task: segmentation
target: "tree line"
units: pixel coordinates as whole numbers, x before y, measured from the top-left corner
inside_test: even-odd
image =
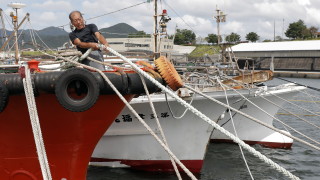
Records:
[[[293,40],[298,39],[304,40],[307,39],[313,39],[317,38],[318,32],[318,28],[314,26],[308,27],[305,25],[304,21],[300,19],[296,22],[291,23],[285,33],[286,37]],[[195,33],[190,30],[184,29],[183,30],[177,29],[177,30],[176,34],[171,36],[170,38],[174,38],[174,43],[177,44],[195,44],[196,42],[196,37]],[[234,32],[233,32],[225,37],[225,42],[233,43],[240,42],[242,37],[238,34]],[[204,38],[208,43],[215,44],[219,43],[218,42],[218,38],[219,38],[221,43],[223,39],[222,39],[221,35],[220,37],[216,34],[208,34],[208,36]],[[245,37],[246,40],[252,42],[257,42],[260,38],[260,36],[255,32],[249,32]],[[275,39],[276,41],[280,41],[282,40],[281,36],[276,36]],[[264,42],[270,41],[272,40],[264,40]]]

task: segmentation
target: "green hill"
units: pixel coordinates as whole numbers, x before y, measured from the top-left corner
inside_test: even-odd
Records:
[[[67,32],[63,29],[51,26],[52,27],[48,27],[41,30],[35,30],[35,33],[39,35],[44,43],[43,44],[37,35],[35,35],[36,41],[40,46],[40,47],[45,48],[47,44],[47,46],[53,49],[58,48],[56,47],[61,47],[64,43],[69,41],[69,33]],[[103,28],[99,30],[106,38],[124,38],[128,37],[128,34],[136,33],[138,32],[136,29],[129,25],[125,23],[120,23],[113,26],[107,28]],[[32,39],[30,35],[31,30],[27,29],[28,30],[19,31],[19,35],[21,31],[22,33],[19,40],[18,39],[20,49],[29,48],[33,48]],[[13,32],[11,31],[7,31],[7,34],[9,35]],[[2,45],[2,41],[0,41],[0,48]],[[2,34],[2,30],[0,30],[0,34]],[[12,42],[11,40],[10,45],[12,45],[13,41]]]
[[[137,30],[131,26],[125,23],[120,23],[113,26],[107,28],[103,28],[99,30],[104,36],[104,37],[109,38],[127,38],[128,36],[128,34],[133,34],[138,32],[138,30]]]
[[[196,49],[193,50],[189,55],[190,58],[194,58],[203,57],[205,54],[210,55],[217,54],[219,52],[220,48],[219,46],[205,45],[196,45]]]

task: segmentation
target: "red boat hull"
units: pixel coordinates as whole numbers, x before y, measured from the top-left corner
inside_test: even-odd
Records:
[[[101,95],[95,105],[87,111],[81,112],[72,112],[62,107],[57,100],[54,94],[40,94],[36,99],[37,106],[43,137],[52,176],[53,179],[82,180],[86,179],[87,167],[92,153],[98,141],[124,107],[124,105],[117,95]],[[4,111],[0,113],[0,174],[1,180],[37,180],[42,179],[40,165],[38,159],[25,97],[24,95],[14,95],[9,97],[8,104]],[[134,95],[127,95],[126,97],[129,101]]]
[[[257,141],[250,141],[244,140],[244,142],[250,145],[253,145],[258,144],[264,147],[271,148],[285,149],[289,149],[291,148],[293,143],[283,143],[273,142]],[[211,139],[210,142],[217,143],[235,143],[231,140],[225,139]]]

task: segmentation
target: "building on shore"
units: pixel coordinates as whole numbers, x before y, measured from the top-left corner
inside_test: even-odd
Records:
[[[236,57],[243,60],[248,59],[253,59],[255,63],[256,68],[263,69],[269,69],[273,64],[274,70],[300,71],[320,71],[320,40],[311,40],[309,41],[292,41],[274,42],[252,43],[244,43],[233,46],[232,50]]]
[[[110,47],[119,52],[138,51],[153,52],[154,50],[154,38],[109,38],[107,39],[110,46]],[[173,40],[171,39],[161,39],[160,43],[159,44],[160,49],[158,50],[161,52],[168,52],[172,51],[173,47]]]
[[[154,49],[154,38],[107,38],[108,42],[110,46],[110,47],[119,52],[124,53],[124,52],[129,53],[144,53],[147,55],[153,55]],[[187,61],[187,55],[191,53],[196,47],[194,46],[186,46],[174,45],[173,40],[174,39],[170,39],[162,38],[159,42],[158,47],[159,45],[159,52],[161,52],[161,55],[167,56],[170,60],[183,62]]]

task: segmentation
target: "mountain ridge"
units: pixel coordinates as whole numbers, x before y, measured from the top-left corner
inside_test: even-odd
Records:
[[[39,30],[35,30],[35,31],[41,38],[46,44],[49,48],[56,48],[61,47],[64,43],[69,41],[69,32],[68,32],[63,29],[56,27],[52,26]],[[124,23],[119,23],[112,26],[105,28],[98,29],[103,35],[106,38],[124,38],[128,37],[128,34],[133,34],[139,32],[136,29],[128,24]],[[30,34],[31,29],[28,29],[24,30],[19,30],[19,34],[22,32],[21,36],[19,40],[19,47],[21,47],[21,49],[27,48],[31,48],[33,47],[32,42],[32,38]],[[40,47],[44,47],[46,45],[42,43],[37,35],[35,35],[36,41],[40,46]],[[8,36],[13,32],[7,30],[7,34]],[[0,30],[1,37],[4,36],[2,32],[2,30]],[[0,42],[0,48],[2,45],[3,41]],[[11,46],[13,42],[11,39]]]

